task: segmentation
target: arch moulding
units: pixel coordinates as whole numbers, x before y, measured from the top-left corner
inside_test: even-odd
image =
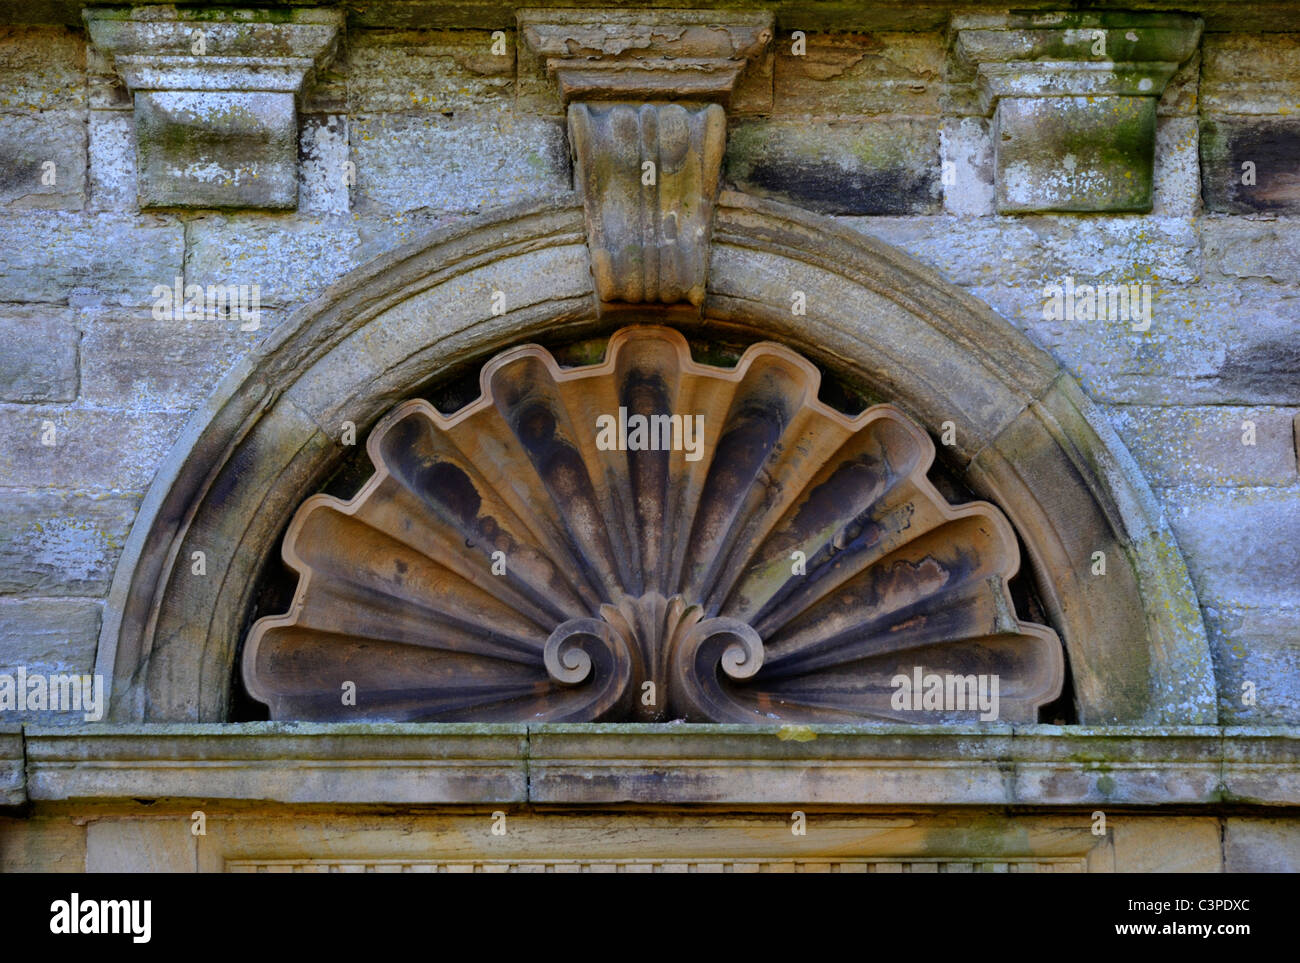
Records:
[[[896,405],[936,437],[947,420],[957,429],[949,457],[973,492],[1002,508],[1023,540],[1034,582],[1068,654],[1079,721],[1086,724],[1210,724],[1216,721],[1213,671],[1197,601],[1181,556],[1146,483],[1114,432],[1069,375],[990,309],[915,261],[824,217],[724,190],[713,213],[707,285],[700,315],[678,325],[779,341]],[[351,451],[338,442],[348,421],[361,437],[391,408],[440,376],[484,361],[501,348],[539,338],[587,337],[635,320],[672,322],[668,307],[630,307],[598,320],[582,200],[566,193],[439,231],[350,273],[296,313],[229,375],[192,419],[160,469],[146,497],[115,575],[99,645],[97,668],[111,687],[111,721],[218,722],[228,718],[237,649],[245,633],[258,577],[289,517]],[[806,315],[791,315],[791,295],[805,292]],[[189,559],[202,550],[207,574],[193,576]],[[1108,558],[1104,577],[1091,574],[1096,551]],[[505,293],[506,313],[492,314],[497,291]]]

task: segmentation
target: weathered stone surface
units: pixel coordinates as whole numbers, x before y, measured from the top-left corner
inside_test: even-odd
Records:
[[[982,805],[1032,801],[1039,804],[1139,804],[1160,799],[1211,800],[1218,793],[1221,748],[1218,730],[1208,727],[1167,729],[1164,738],[1149,738],[1154,730],[1035,726],[1006,731],[994,726],[973,731],[965,727],[913,727],[909,733],[888,725],[862,728],[810,726],[811,739],[793,740],[774,727],[640,727],[539,725],[530,727],[530,800],[551,803],[624,803],[670,798],[679,802],[888,804],[903,798],[952,805]],[[964,758],[961,775],[936,762],[946,758]]]
[[[856,422],[814,404],[820,375],[800,356],[772,343],[754,346],[734,368],[696,364],[682,335],[658,326],[632,325],[610,337],[605,363],[561,370],[542,346],[514,350],[486,367],[483,399],[446,422],[425,402],[404,402],[382,419],[366,442],[378,474],[342,515],[342,501],[309,500],[294,514],[282,551],[301,576],[289,613],[259,619],[244,642],[244,687],[279,720],[542,721],[850,722],[857,721],[1030,721],[1060,694],[1065,668],[1059,639],[1049,628],[1017,620],[1006,585],[1020,564],[1012,531],[992,505],[951,507],[922,478],[934,452],[929,438],[894,408],[876,408]],[[642,490],[635,509],[619,509],[616,492],[636,486],[637,462],[596,454],[586,416],[610,398],[630,398],[656,384],[676,385],[681,397],[695,399],[705,447],[720,446],[713,462],[663,457],[664,492],[684,492],[680,506]],[[898,631],[950,673],[995,672],[1003,679],[1003,699],[991,715],[918,716],[890,704],[887,682],[899,669]],[[433,545],[460,545],[468,535],[455,510],[412,497],[412,473],[423,472],[425,442],[434,449],[459,451],[481,522],[515,562],[504,579],[521,598],[550,597],[549,607],[482,598],[481,579],[493,577],[495,555],[478,547],[451,557]],[[575,549],[552,548],[514,521],[513,501],[540,504],[577,474],[593,494],[556,505]],[[837,481],[859,472],[866,457],[899,472],[912,465],[913,481],[883,484],[915,492],[904,506],[863,508],[875,490],[870,481],[850,496]],[[869,514],[888,535],[891,553],[840,551],[830,543],[837,532]],[[556,443],[581,454],[549,465],[530,461],[528,425],[555,424]],[[375,584],[395,568],[401,589],[375,589],[371,601],[338,602],[340,549],[347,552],[348,580]],[[570,586],[556,572],[606,570],[606,538],[621,540],[637,568]],[[946,575],[899,592],[890,573],[898,558],[920,559]],[[564,659],[574,635],[602,638],[609,654],[574,672]],[[732,542],[694,520],[732,516],[736,531],[770,526],[761,543]],[[507,628],[537,653],[502,666],[495,634]],[[971,632],[981,636],[994,619],[1005,655],[959,641]],[[776,449],[735,444],[757,425],[783,439]],[[791,573],[785,549],[774,557],[769,547],[798,544],[807,555],[809,570]],[[364,694],[353,705],[334,699],[340,671]],[[744,645],[739,668],[717,650],[700,646],[705,640]],[[758,393],[748,372],[783,370],[782,380]],[[395,548],[413,524],[432,535],[421,547]],[[761,671],[765,651],[779,653],[783,670],[770,682]],[[743,483],[718,486],[717,458],[725,458]],[[724,556],[733,568],[722,591],[711,586],[711,574]],[[977,567],[988,579],[964,583],[949,559]],[[592,630],[592,596],[601,601],[605,625]],[[431,592],[423,575],[435,564],[445,573]],[[653,707],[637,698],[647,682],[658,691]],[[403,613],[416,598],[423,614],[413,620]],[[720,670],[731,678],[725,690],[712,683]],[[979,535],[961,520],[979,516]],[[798,608],[777,605],[794,592]],[[737,393],[705,387],[732,382]],[[665,395],[651,410],[676,405]]]
[[[1264,608],[1242,607],[1207,598],[1202,605],[1215,658],[1221,720],[1226,724],[1249,725],[1300,725],[1300,603],[1272,605]]]
[[[161,490],[179,493],[199,484],[203,495],[172,495],[153,501],[149,520],[137,523],[126,551],[145,552],[151,560],[133,557],[131,578],[152,567],[153,546],[143,540],[145,531],[177,525],[184,538],[179,558],[207,550],[209,578],[191,579],[189,567],[166,564],[146,581],[166,580],[156,638],[107,625],[106,638],[124,641],[114,652],[125,718],[143,718],[147,694],[149,718],[224,720],[229,676],[224,671],[211,678],[201,667],[210,658],[230,663],[263,561],[275,550],[281,524],[342,454],[334,442],[342,419],[310,414],[287,394],[306,368],[322,376],[305,392],[307,403],[320,399],[363,427],[457,358],[470,358],[472,338],[486,331],[501,344],[525,338],[558,319],[572,321],[589,315],[591,282],[580,208],[570,192],[490,218],[491,231],[453,225],[421,247],[393,253],[333,288],[328,299],[300,315],[294,328],[275,335],[254,367],[254,381],[230,382],[204,406],[210,420],[199,417],[167,463]],[[228,444],[211,440],[228,429],[235,429],[244,454],[220,459],[221,469],[210,489],[203,480],[211,468],[206,455],[196,461],[195,451],[221,451]],[[217,496],[192,518],[158,514],[170,499],[181,505],[209,493]],[[126,594],[118,613],[124,624],[148,613],[146,596]],[[522,307],[493,316],[492,291],[503,282]],[[397,283],[412,296],[396,302],[376,292]],[[185,617],[186,609],[228,613],[231,620]],[[150,674],[147,690],[122,681],[138,673]],[[315,349],[328,343],[339,349],[318,354]],[[557,296],[557,271],[563,292]]]
[[[356,198],[382,211],[407,211],[420,208],[454,212],[476,211],[514,202],[542,193],[568,188],[571,175],[563,125],[557,121],[499,115],[461,114],[449,119],[438,116],[385,114],[353,117],[350,121],[350,136],[357,173]]]
[[[27,802],[26,791],[25,756],[23,746],[23,736],[21,724],[0,723],[0,808],[23,806]],[[6,831],[15,828],[11,821],[0,818],[0,871],[4,871],[16,861],[11,855],[14,846],[5,842]]]
[[[1152,168],[1157,102],[1180,64],[1192,55],[1202,27],[1198,18],[1166,13],[964,13],[953,18],[954,58],[948,70],[954,105],[964,112],[962,85],[972,81],[984,113],[994,113],[998,212],[1063,211],[1149,211],[1152,205]]]
[[[69,816],[56,816],[49,818],[32,817],[21,819],[0,817],[0,872],[10,873],[35,872],[85,873],[85,824]]]
[[[202,401],[227,371],[275,326],[275,313],[266,309],[259,313],[257,330],[243,331],[239,317],[196,321],[154,320],[151,316],[109,315],[98,314],[82,321],[85,332],[81,345],[81,397],[85,404],[127,408],[137,411],[164,410],[189,410]]]
[[[1187,117],[1194,118],[1198,115],[1199,97],[1198,98],[1202,59],[1200,46],[1178,69],[1157,101],[1157,117]]]
[[[516,340],[519,328],[556,310],[556,304],[582,304],[581,311],[590,311],[591,295],[590,256],[580,230],[576,225],[566,244],[522,254],[507,264],[494,263],[466,272],[457,271],[454,292],[437,288],[386,315],[375,327],[366,326],[343,339],[333,351],[308,368],[285,394],[295,407],[314,419],[331,438],[337,439],[341,422],[348,419],[359,425],[375,420],[405,395],[401,386],[419,381],[445,361],[448,341],[493,317],[501,345]],[[506,312],[497,319],[492,314],[493,299],[499,292]],[[374,377],[359,381],[356,376],[361,371],[375,371]]]
[[[1206,34],[1202,47],[1202,78],[1200,88],[1200,110],[1207,115],[1283,115],[1295,111],[1300,102],[1300,36],[1295,31],[1248,34],[1234,31]]]
[[[1300,292],[1264,281],[1243,281],[1235,284],[1217,283],[1152,287],[1152,325],[1149,331],[1137,332],[1126,322],[1044,321],[1042,287],[1025,285],[974,288],[974,292],[1052,353],[1097,399],[1126,404],[1176,405],[1201,404],[1300,405],[1300,346],[1289,332],[1289,319],[1300,313]]]
[[[1295,726],[1283,727],[1246,727],[1229,725],[1223,728],[1223,781],[1225,788],[1225,798],[1241,804],[1279,805],[1300,793],[1300,733]]]
[[[310,300],[336,279],[365,259],[357,220],[343,217],[287,220],[250,214],[207,214],[189,222],[185,280],[192,284],[257,285],[261,305],[294,305]]]
[[[952,215],[983,216],[994,213],[995,199],[993,144],[988,120],[977,117],[946,118],[940,130],[941,176],[945,212]]]
[[[952,420],[956,436],[947,451],[959,464],[988,452],[981,469],[967,467],[969,484],[1002,507],[1022,532],[1033,531],[1038,547],[1026,540],[1040,577],[1040,592],[1074,599],[1052,612],[1067,644],[1087,649],[1071,656],[1078,699],[1101,719],[1151,719],[1205,721],[1213,719],[1212,667],[1192,588],[1158,508],[1119,439],[1073,383],[991,313],[953,294],[920,315],[900,310],[910,299],[879,297],[877,291],[943,291],[938,275],[813,217],[724,191],[715,219],[709,305],[716,320],[755,326],[837,366],[851,357],[855,374],[875,392],[919,413],[929,426]],[[1102,590],[1124,600],[1108,603],[1090,597],[1078,578],[1056,579],[1056,573],[1076,571],[1093,526],[1125,546],[1121,556],[1135,565],[1134,579],[1116,578]],[[1087,663],[1100,673],[1097,684],[1080,694],[1078,666]],[[804,291],[808,317],[791,319],[791,292]],[[1134,637],[1151,640],[1146,656],[1132,653]],[[1134,688],[1129,671],[1146,674],[1146,682]],[[1123,621],[1139,610],[1146,614],[1143,623]],[[1091,618],[1105,611],[1104,625]]]
[[[1025,540],[1041,598],[1071,648],[1071,669],[1080,720],[1093,725],[1136,719],[1154,722],[1214,721],[1213,675],[1201,621],[1186,573],[1167,548],[1173,541],[1148,493],[1129,490],[1116,510],[1103,507],[1083,479],[1093,472],[1105,477],[1132,470],[1121,461],[1127,453],[1106,448],[1105,426],[1088,423],[1080,409],[1087,406],[1079,389],[1063,375],[1041,401],[1021,415],[972,461],[967,477],[976,490],[998,493],[1011,521]],[[1144,596],[1170,599],[1164,606],[1145,604],[1145,612],[1120,600]],[[1094,568],[1098,551],[1108,560],[1104,574]],[[1048,440],[1064,432],[1072,439],[1069,447]],[[1147,648],[1132,646],[1131,638],[1148,638]],[[1177,665],[1166,653],[1178,651]]]
[[[0,113],[0,208],[80,210],[85,202],[86,168],[86,129],[84,117],[78,113],[48,111],[37,114]]]
[[[1224,820],[1223,841],[1225,871],[1252,873],[1300,873],[1300,827],[1290,820],[1229,817]]]
[[[1192,488],[1159,491],[1204,606],[1223,604],[1262,608],[1300,604],[1300,584],[1295,577],[1300,565],[1300,488],[1243,488],[1212,490]]]
[[[1177,69],[1195,50],[1203,27],[1199,18],[1178,13],[1106,11],[963,12],[952,17],[956,54],[975,69],[982,103],[987,111],[1002,99],[1096,96],[1124,96],[1159,97]]]
[[[173,218],[160,216],[133,218],[78,215],[54,212],[0,215],[0,234],[7,240],[0,248],[0,301],[139,305],[152,304],[154,285],[169,283],[181,273],[184,239],[184,227]]]
[[[1154,97],[1099,97],[1005,98],[999,102],[994,123],[999,213],[1043,211],[1150,211],[1152,206],[1152,173],[1156,124]]]
[[[1300,154],[1300,118],[1267,118],[1207,117],[1202,121],[1200,134],[1204,205],[1207,211],[1219,213],[1241,213],[1268,212],[1282,214],[1300,214],[1300,174],[1295,161]]]
[[[132,117],[120,111],[93,110],[88,112],[89,147],[90,211],[135,212],[137,205],[136,152]]]
[[[60,26],[0,26],[0,108],[15,110],[53,110],[82,108],[85,104],[85,43],[80,33]]]
[[[49,487],[53,483],[68,489],[95,489],[137,492],[146,489],[159,463],[179,433],[185,416],[173,413],[144,413],[87,408],[0,405],[0,430],[8,441],[0,451],[0,476],[8,486],[27,488]],[[54,445],[42,444],[42,436],[53,439]]]
[[[568,127],[575,163],[575,188],[583,196],[596,297],[602,302],[674,304],[685,300],[699,309],[705,297],[709,240],[726,136],[726,112],[716,103],[686,107],[678,104],[575,102],[569,106]],[[653,191],[645,188],[646,164],[655,172]]]
[[[1300,218],[1283,218],[1262,222],[1231,217],[1210,217],[1201,219],[1199,226],[1207,276],[1234,279],[1266,278],[1275,282],[1294,285],[1300,281]]]
[[[139,201],[141,207],[259,208],[280,209],[296,207],[298,195],[297,119],[294,94],[280,91],[146,91],[135,91],[135,119]]]
[[[112,57],[91,44],[85,47],[86,65],[87,106],[92,110],[109,110],[127,113],[133,110],[133,100],[131,92],[122,78],[114,68]]]
[[[191,284],[258,285],[261,307],[297,306],[319,295],[330,284],[361,263],[459,219],[446,213],[424,211],[376,216],[324,216],[291,220],[251,214],[206,214],[189,221],[185,282]],[[274,322],[276,313],[264,311],[261,331]]]
[[[981,288],[990,285],[1014,285],[1013,296],[1037,305],[1040,318],[1046,284],[1063,284],[1067,275],[1079,283],[1183,283],[1197,280],[1200,272],[1200,252],[1196,233],[1185,219],[1169,217],[1093,217],[1082,219],[1058,215],[1011,218],[902,217],[842,218],[841,222],[901,249],[960,285]]]
[[[934,33],[810,33],[805,30],[804,54],[794,54],[790,31],[782,32],[774,42],[775,68],[772,113],[827,117],[881,114],[929,115],[938,113],[944,55],[944,37]]]
[[[1300,180],[1296,176],[1294,159],[1300,146],[1300,127],[1292,115],[1300,103],[1300,45],[1295,34],[1273,34],[1265,36],[1218,35],[1206,38],[1201,101],[1202,116],[1201,151],[1205,206],[1209,211],[1234,213],[1265,212],[1288,214],[1300,213]]]
[[[354,170],[351,164],[347,115],[315,114],[305,118],[301,126],[299,151],[301,160],[298,202],[299,211],[304,214],[340,215],[348,213],[351,205],[351,191],[356,179]]]
[[[776,726],[480,725],[458,724],[313,724],[245,723],[222,725],[93,726],[27,729],[28,792],[33,800],[144,798],[266,799],[284,802],[385,803],[477,802],[608,803],[651,799],[656,802],[923,804],[953,805],[1209,803],[1222,799],[1225,758],[1254,760],[1257,780],[1279,776],[1291,762],[1292,748],[1277,730],[1230,730],[1241,738],[1225,747],[1222,730],[1210,727],[1141,728],[964,726],[814,726],[795,734]],[[1296,788],[1283,778],[1276,801],[1292,798]],[[1228,792],[1244,773],[1228,772]]]
[[[1222,871],[1221,838],[1220,820],[1213,818],[1138,819],[1112,812],[1108,814],[1107,831],[1113,837],[1114,855],[1114,871],[1118,873],[1217,873]]]
[[[1194,217],[1200,210],[1200,169],[1198,153],[1199,135],[1197,124],[1193,118],[1181,117],[1157,117],[1153,179],[1153,214],[1158,217]]]
[[[1152,486],[1167,487],[1183,485],[1243,487],[1276,485],[1289,486],[1298,482],[1293,427],[1294,409],[1224,407],[1156,407],[1128,406],[1111,408],[1110,419]]]
[[[80,335],[69,311],[59,306],[0,306],[0,401],[17,402],[68,401],[76,399],[78,387],[78,355]]]
[[[811,124],[791,121],[750,121],[737,124],[730,133],[725,172],[726,179],[739,190],[796,204],[815,211],[833,214],[921,214],[937,212],[941,203],[939,159],[939,129],[936,121],[904,118],[880,119],[867,122]]]
[[[48,491],[7,493],[0,504],[0,593],[45,596],[98,596],[106,594],[117,561],[138,507],[139,496],[101,495],[97,496]]]
[[[86,827],[85,856],[85,872],[90,873],[105,872],[176,873],[197,871],[197,851],[198,839],[192,832],[192,821],[179,814],[176,819],[162,820],[101,819],[90,822]]]
[[[360,30],[350,33],[346,55],[348,66],[348,101],[351,112],[362,114],[397,111],[426,110],[439,112],[511,108],[514,96],[516,33],[511,28],[499,44],[490,30],[422,31]]]
[[[102,606],[100,601],[84,599],[0,599],[0,673],[16,678],[21,667],[26,675],[39,674],[47,675],[62,674],[88,675],[92,673]],[[83,725],[86,721],[84,710],[15,709],[4,712],[5,722],[37,723],[55,726]],[[101,706],[106,716],[107,706]]]

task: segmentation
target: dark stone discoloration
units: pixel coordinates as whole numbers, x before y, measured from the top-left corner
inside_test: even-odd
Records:
[[[1300,118],[1226,118],[1204,117],[1201,122],[1200,143],[1202,199],[1207,211],[1222,213],[1268,212],[1282,214],[1300,214]],[[1253,164],[1253,184],[1244,183],[1243,178],[1250,181],[1243,164]]]
[[[940,210],[941,198],[937,128],[925,122],[880,120],[851,126],[820,125],[812,137],[806,124],[746,123],[733,130],[726,160],[726,179],[738,189],[794,203],[822,213],[843,215],[928,214]]]

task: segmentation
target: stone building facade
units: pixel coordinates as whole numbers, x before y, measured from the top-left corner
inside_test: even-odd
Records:
[[[1294,870],[1300,867],[1300,475],[1300,5],[1292,1],[1061,5],[759,2],[712,7],[408,2],[116,6],[41,0],[0,7],[0,828],[0,868],[49,870],[912,871]],[[926,646],[963,667],[1001,665],[1005,716],[892,716],[859,685],[849,657],[804,705],[772,679],[784,644],[690,593],[732,656],[642,675],[672,692],[652,713],[635,708],[644,684],[583,703],[572,647],[541,634],[536,703],[512,709],[505,674],[466,667],[503,708],[455,708],[436,671],[366,647],[329,649],[326,630],[367,606],[376,623],[401,619],[369,596],[295,597],[304,570],[328,586],[326,558],[282,564],[284,545],[306,543],[308,497],[358,498],[414,399],[427,399],[430,438],[451,438],[481,392],[510,422],[510,397],[560,390],[623,343],[676,354],[670,378],[733,383],[756,357],[791,375],[790,410],[833,431],[869,432],[863,409],[884,403],[915,448],[908,516],[952,522],[985,501],[992,548],[940,535],[926,558],[956,559],[993,585],[978,602],[917,604]],[[469,466],[509,489],[511,437],[471,426]],[[596,606],[576,614],[591,679],[607,668],[593,639],[637,633]],[[614,565],[684,563],[689,523],[652,549],[642,540],[611,550]],[[53,677],[102,679],[94,711],[52,709]],[[394,551],[341,529],[326,540],[350,572]],[[529,343],[551,375],[495,386],[481,369],[505,370]],[[434,695],[367,703],[367,679],[404,674]],[[844,602],[859,626],[917,587],[872,582],[873,601]],[[481,600],[444,614],[479,640],[504,625]],[[734,501],[780,499],[812,478],[770,471]],[[541,483],[519,502],[543,506],[536,527],[569,522],[568,506]],[[712,651],[691,622],[669,653]],[[826,538],[840,551],[861,533],[844,517]],[[527,579],[528,553],[502,551],[499,564]],[[442,503],[431,531],[457,530]],[[890,465],[908,449],[880,441]]]

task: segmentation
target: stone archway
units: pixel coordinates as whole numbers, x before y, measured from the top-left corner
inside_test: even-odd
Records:
[[[1122,445],[1069,375],[991,310],[907,257],[822,217],[725,191],[716,204],[702,324],[761,333],[870,385],[934,434],[946,420],[957,428],[953,454],[970,487],[1005,511],[1025,542],[1037,587],[1069,652],[1080,719],[1086,724],[1206,724],[1216,720],[1212,666],[1196,600],[1180,555],[1141,476]],[[244,630],[256,577],[286,519],[343,457],[338,440],[349,421],[362,433],[390,408],[439,374],[545,332],[582,334],[610,324],[597,321],[583,209],[577,194],[566,194],[443,230],[354,271],[293,317],[225,379],[176,444],[146,498],[117,571],[101,636],[97,670],[112,680],[111,718],[118,721],[220,721],[226,718],[235,652]],[[671,309],[650,306],[628,310],[642,319],[662,320]],[[1105,577],[1091,574],[1093,554],[1100,551],[1109,559]],[[791,294],[803,291],[807,314],[791,315]],[[194,576],[190,559],[203,552],[206,574]]]

